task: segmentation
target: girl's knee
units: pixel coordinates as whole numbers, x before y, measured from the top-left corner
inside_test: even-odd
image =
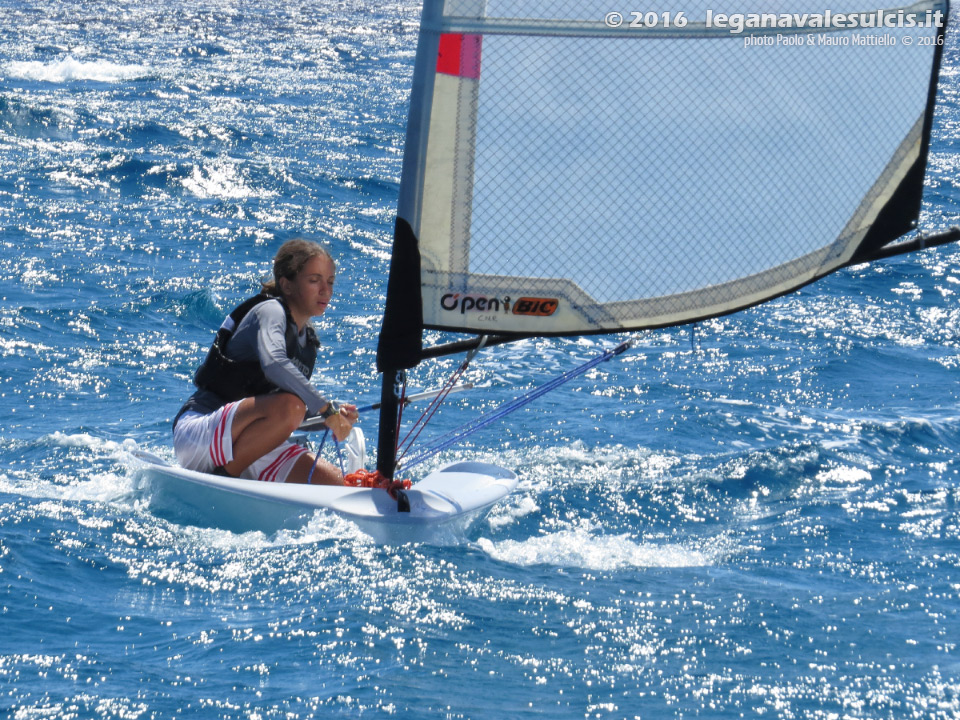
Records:
[[[284,392],[270,396],[272,408],[268,415],[272,416],[277,422],[282,422],[289,428],[289,432],[293,432],[302,422],[306,413],[306,407],[303,401],[296,395]]]
[[[299,397],[291,393],[279,393],[279,396],[284,403],[285,411],[289,414],[295,416],[299,416],[301,421],[306,412],[306,405]]]
[[[301,399],[291,393],[280,393],[280,397],[283,398],[283,413],[290,421],[299,425],[303,420],[307,413],[307,407]]]

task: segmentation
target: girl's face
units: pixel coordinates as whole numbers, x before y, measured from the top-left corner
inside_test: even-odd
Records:
[[[314,256],[304,266],[293,280],[280,278],[281,290],[290,312],[297,324],[301,326],[312,317],[319,316],[324,313],[331,299],[335,277],[335,266],[329,258],[321,256]]]

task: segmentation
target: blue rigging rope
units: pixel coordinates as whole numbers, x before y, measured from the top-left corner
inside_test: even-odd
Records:
[[[306,484],[312,484],[312,478],[321,456],[321,452],[330,433],[329,427],[325,432],[320,442],[315,451],[315,459],[308,474]],[[336,453],[342,476],[346,475],[343,460],[342,453],[339,441],[333,435],[334,444],[336,449]]]
[[[474,432],[502,418],[574,378],[622,353],[632,346],[633,340],[628,340],[582,365],[569,371],[509,402],[505,403],[489,413],[483,415],[444,435],[403,463],[403,469],[408,470],[443,451]]]
[[[315,458],[307,477],[307,484],[312,484],[312,477],[320,459],[320,455],[330,431],[329,427],[325,432],[318,446],[315,451]]]

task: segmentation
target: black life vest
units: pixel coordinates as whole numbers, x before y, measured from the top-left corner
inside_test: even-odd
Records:
[[[320,344],[313,328],[308,325],[306,331],[306,345],[300,346],[297,327],[286,304],[279,298],[261,293],[246,300],[232,311],[223,322],[205,359],[195,374],[194,383],[199,389],[210,391],[230,402],[271,392],[279,388],[267,379],[258,360],[240,362],[228,358],[225,353],[229,342],[240,323],[253,307],[265,301],[280,300],[286,316],[285,343],[287,356],[307,379],[311,377],[316,362],[317,350]]]

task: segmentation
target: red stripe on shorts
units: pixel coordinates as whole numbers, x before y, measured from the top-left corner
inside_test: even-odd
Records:
[[[226,464],[225,454],[222,447],[223,440],[225,433],[228,418],[233,402],[224,407],[219,421],[215,430],[213,441],[210,447],[210,455],[215,467],[221,467]]]
[[[267,468],[262,471],[258,477],[259,480],[267,482],[276,482],[280,470],[285,462],[306,452],[306,448],[295,445],[288,448],[271,463]]]

